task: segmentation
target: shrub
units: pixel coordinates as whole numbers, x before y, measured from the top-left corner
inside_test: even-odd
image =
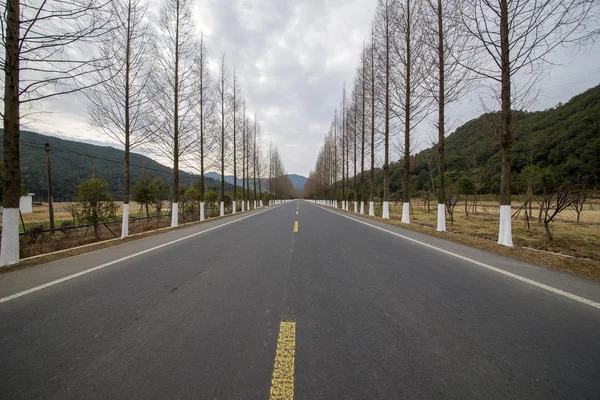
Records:
[[[82,222],[93,226],[94,234],[98,240],[100,237],[100,225],[110,220],[115,218],[117,207],[113,202],[108,182],[102,178],[90,178],[80,184],[77,188],[75,197],[80,207],[80,218]]]

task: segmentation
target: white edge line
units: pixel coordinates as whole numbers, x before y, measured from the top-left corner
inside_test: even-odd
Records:
[[[259,212],[218,225],[172,241],[123,257],[74,274],[69,275],[29,289],[1,298],[0,299],[0,304],[38,291],[87,274],[127,260],[156,250],[185,240],[225,226],[247,219],[279,207],[279,205]]]
[[[409,237],[369,223],[351,217],[331,210],[325,207],[311,203],[310,203],[320,208],[337,215],[371,227],[399,237],[414,243],[471,263],[487,269],[504,275],[539,288],[543,289],[568,298],[587,305],[600,309],[600,303],[578,296],[573,294],[516,274],[502,269],[461,255],[435,246]]]

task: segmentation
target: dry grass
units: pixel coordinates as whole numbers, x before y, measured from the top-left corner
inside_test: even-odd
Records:
[[[27,226],[44,223],[48,223],[49,219],[49,213],[48,205],[34,205],[32,214],[22,214],[23,220]],[[72,221],[72,216],[69,212],[67,207],[73,203],[67,202],[58,202],[54,204],[54,215],[57,225],[62,221]],[[140,209],[139,203],[134,202],[130,202],[130,214],[137,213]],[[117,213],[118,217],[122,215],[122,202],[115,202],[119,207]],[[2,225],[2,218],[0,213],[0,228]]]
[[[430,213],[424,204],[413,201],[411,208],[411,224],[401,224],[401,204],[390,203],[390,220],[375,219],[405,228],[462,243],[496,253],[505,255],[536,264],[572,273],[592,279],[600,280],[600,208],[600,204],[594,202],[583,211],[580,224],[576,224],[576,212],[569,210],[561,213],[550,226],[554,238],[551,242],[546,236],[543,224],[538,224],[537,218],[530,222],[531,230],[526,230],[522,215],[513,218],[513,233],[514,249],[497,245],[498,223],[498,204],[485,204],[485,208],[479,206],[477,214],[470,212],[468,218],[464,212],[464,202],[456,206],[454,223],[447,222],[447,233],[436,232],[437,218],[436,205],[431,205]],[[551,254],[527,249],[526,247],[556,253],[560,254]],[[520,205],[513,204],[513,212],[517,211]]]

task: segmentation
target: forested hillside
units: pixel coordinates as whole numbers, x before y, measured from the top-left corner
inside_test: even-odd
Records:
[[[36,194],[35,199],[47,201],[47,191],[45,143],[49,143],[51,147],[51,158],[53,189],[53,196],[56,201],[71,201],[77,185],[94,174],[97,177],[104,177],[108,182],[115,199],[122,200],[123,192],[123,151],[109,146],[98,146],[80,142],[65,140],[28,131],[21,131],[21,172],[25,189]],[[172,185],[173,170],[141,154],[131,153],[131,184],[134,185],[142,174],[146,173],[163,178],[167,182]],[[199,180],[199,176],[180,171],[180,184],[191,184]],[[214,186],[220,188],[220,183],[210,178],[206,178],[207,191]],[[232,185],[226,184],[226,191],[232,190]],[[3,136],[3,130],[0,129],[0,135]],[[4,146],[0,141],[0,150]]]
[[[527,165],[535,165],[556,170],[569,180],[586,185],[590,189],[600,189],[600,85],[572,98],[568,103],[548,110],[533,113],[521,112],[515,113],[516,136],[512,150],[513,186],[516,186],[519,172]],[[477,183],[480,193],[498,193],[500,182],[500,154],[499,147],[493,136],[498,114],[486,114],[463,125],[446,139],[446,164],[450,176],[457,177],[462,174],[470,175]],[[413,187],[420,191],[427,183],[431,188],[431,179],[437,177],[437,148],[435,146],[414,156]],[[395,163],[391,168],[392,192],[399,190],[401,183],[401,173],[402,163]]]

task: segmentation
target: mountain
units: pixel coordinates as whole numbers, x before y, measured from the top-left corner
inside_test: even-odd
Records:
[[[292,183],[294,187],[298,192],[298,193],[302,193],[303,190],[308,178],[300,175],[294,174],[288,174],[288,177]]]
[[[303,191],[307,178],[296,174],[287,174],[288,177],[292,183],[295,189],[300,193]],[[210,178],[220,182],[221,180],[221,175],[216,172],[209,172],[205,173],[205,177],[210,177]],[[225,182],[233,185],[234,179],[233,175],[225,175]],[[263,179],[263,191],[268,190],[268,179]],[[253,180],[254,179],[250,178],[250,188],[253,189]],[[238,177],[238,185],[239,187],[242,179]]]
[[[600,85],[574,97],[569,102],[544,111],[532,112],[514,112],[515,135],[511,156],[512,183],[514,190],[518,190],[518,175],[525,166],[532,164],[544,168],[551,168],[559,172],[567,179],[585,184],[590,189],[600,189]],[[446,168],[449,174],[455,178],[461,174],[466,174],[474,178],[480,189],[480,193],[499,193],[501,155],[499,146],[491,131],[499,117],[497,113],[483,115],[464,124],[446,138]],[[438,157],[436,145],[415,155],[411,161],[412,184],[415,190],[422,190],[426,185],[431,186],[432,177],[437,179]],[[391,192],[401,191],[401,161],[390,167]]]
[[[589,188],[600,188],[600,85],[572,98],[569,102],[544,111],[532,112],[514,112],[515,136],[511,154],[512,185],[517,189],[517,175],[526,166],[532,164],[544,168],[554,169],[567,179],[584,184]],[[499,114],[484,114],[478,118],[470,121],[460,127],[446,139],[446,167],[449,172],[471,173],[480,186],[483,193],[499,193],[501,155],[499,146],[494,139],[491,131],[495,123],[499,118]],[[416,155],[411,173],[417,176],[415,184],[416,190],[430,180],[430,165],[436,177],[437,165],[437,145]]]
[[[49,142],[51,150],[50,154],[52,174],[53,194],[55,201],[71,201],[78,184],[93,175],[97,177],[104,177],[108,182],[115,199],[122,200],[123,194],[123,181],[124,151],[108,146],[99,146],[80,142],[61,139],[28,131],[21,131],[21,171],[25,189],[36,194],[35,200],[47,200],[46,160],[44,144]],[[145,173],[160,177],[172,185],[173,174],[172,169],[159,163],[144,155],[131,152],[130,158],[131,172],[131,185],[133,186],[141,175]],[[191,174],[180,170],[180,183],[189,185],[199,180],[199,175]],[[213,187],[220,189],[220,182],[206,177],[205,184],[208,191]],[[3,154],[3,141],[0,141],[0,155]],[[226,184],[226,191],[232,190],[232,185]],[[0,128],[0,137],[4,131]]]
[[[600,85],[575,96],[568,102],[547,110],[534,112],[514,111],[513,116],[515,131],[514,141],[511,150],[511,184],[513,192],[518,193],[521,189],[519,185],[519,173],[529,164],[553,170],[569,181],[583,185],[591,190],[600,190]],[[469,121],[458,128],[445,139],[446,170],[449,177],[455,181],[463,175],[474,180],[479,194],[498,194],[500,190],[500,170],[501,156],[500,147],[493,134],[500,117],[499,113],[489,113]],[[414,195],[420,191],[431,191],[432,185],[437,188],[438,166],[438,150],[436,145],[411,157],[410,184]],[[400,199],[402,189],[403,159],[390,163],[389,174],[389,186],[392,199]],[[375,175],[375,196],[381,196],[383,189],[383,174],[381,169],[377,169]],[[365,193],[369,192],[369,180],[365,179]]]

